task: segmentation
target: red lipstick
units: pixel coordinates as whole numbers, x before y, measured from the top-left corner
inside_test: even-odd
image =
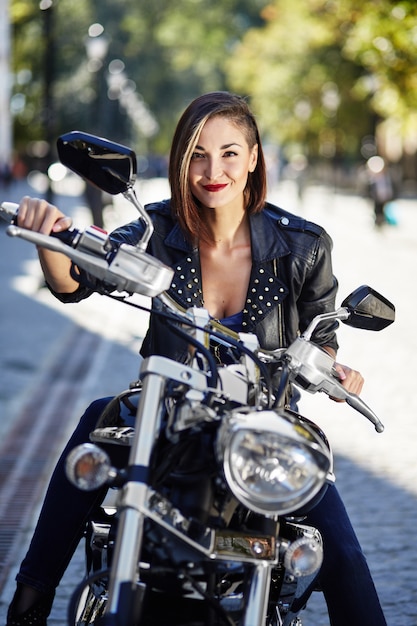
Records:
[[[226,187],[228,185],[226,184],[210,184],[208,185],[204,185],[203,188],[207,191],[212,192],[216,192],[220,191]]]

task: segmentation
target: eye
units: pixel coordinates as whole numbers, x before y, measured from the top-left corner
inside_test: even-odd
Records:
[[[224,153],[225,158],[226,157],[231,157],[238,156],[237,152],[236,152],[232,150],[229,150]]]
[[[204,158],[205,155],[202,153],[198,152],[194,152],[191,157],[192,160],[196,160]]]

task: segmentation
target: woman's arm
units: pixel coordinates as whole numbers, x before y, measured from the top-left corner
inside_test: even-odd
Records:
[[[36,198],[32,198],[25,196],[22,200],[19,206],[17,220],[18,225],[24,228],[44,234],[48,235],[52,232],[61,232],[70,228],[72,222],[71,218],[65,215],[56,207],[45,200]],[[41,265],[46,281],[55,293],[72,293],[78,289],[79,285],[70,275],[71,262],[69,258],[62,254],[38,247],[38,253]]]

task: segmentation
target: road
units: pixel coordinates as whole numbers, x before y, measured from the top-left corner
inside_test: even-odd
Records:
[[[334,240],[334,269],[339,281],[339,302],[359,284],[369,284],[397,305],[396,323],[379,334],[343,327],[339,330],[339,360],[360,370],[367,380],[362,396],[385,424],[385,433],[377,434],[370,423],[344,405],[333,403],[328,398],[308,395],[302,400],[300,411],[323,426],[333,446],[338,486],[370,564],[389,626],[417,626],[417,611],[415,574],[417,550],[413,537],[417,504],[417,469],[415,446],[417,439],[417,396],[412,392],[417,338],[413,328],[417,299],[414,274],[417,267],[417,200],[398,200],[396,206],[398,225],[374,230],[371,207],[366,199],[320,187],[308,187],[301,202],[290,182],[277,186],[270,195],[271,201],[324,225]],[[0,276],[2,291],[0,335],[0,461],[0,561],[1,569],[0,623],[5,621],[6,608],[13,591],[13,576],[26,549],[49,474],[64,440],[73,427],[82,409],[94,398],[118,392],[137,376],[139,364],[137,352],[146,327],[146,317],[97,295],[78,305],[63,305],[55,301],[43,287],[35,252],[29,244],[8,238],[0,226]],[[82,555],[79,549],[60,587],[49,622],[50,626],[63,626],[69,594],[82,573]],[[90,220],[81,196],[58,195],[57,202],[73,215],[76,225],[83,226]],[[303,616],[304,626],[329,626],[321,594],[316,594]],[[122,201],[105,211],[109,228],[135,217],[135,212]],[[142,182],[138,193],[144,202],[167,196],[166,181]],[[10,189],[4,199],[16,201],[23,190],[22,185]]]

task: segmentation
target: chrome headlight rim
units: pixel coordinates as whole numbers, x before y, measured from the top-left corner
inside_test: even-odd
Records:
[[[221,456],[225,479],[233,495],[250,510],[263,515],[273,516],[289,514],[305,506],[323,489],[332,466],[332,458],[330,450],[314,431],[306,427],[291,415],[271,410],[256,410],[245,408],[232,411],[224,420],[218,434],[218,452]],[[277,453],[277,460],[270,457],[275,464],[270,475],[281,472],[283,481],[275,477],[270,483],[276,486],[276,493],[257,493],[256,476],[252,476],[253,481],[252,488],[248,479],[244,478],[246,445],[244,439],[246,435],[251,439],[250,446],[268,447],[271,442]],[[297,489],[283,487],[286,477],[285,472],[279,465],[289,453],[299,460],[294,464],[295,476],[300,472],[305,474],[305,482]],[[252,464],[255,474],[270,471],[256,468],[256,462],[252,462],[249,454],[247,463]],[[237,469],[236,462],[242,466]]]

